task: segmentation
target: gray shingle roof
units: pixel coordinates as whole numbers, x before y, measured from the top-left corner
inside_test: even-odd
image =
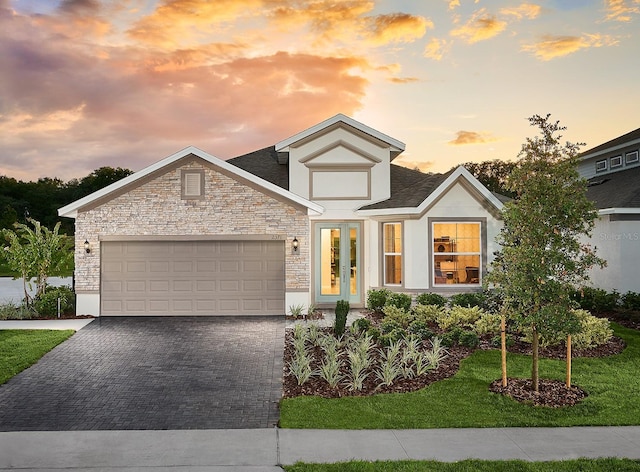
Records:
[[[278,164],[278,154],[275,150],[275,146],[271,146],[250,153],[227,160],[227,162],[270,182],[289,191],[289,186],[288,165]]]
[[[581,153],[580,156],[584,156],[600,151],[617,146],[626,144],[627,142],[635,140],[640,138],[640,128],[639,128],[623,135],[606,142],[588,150]]]
[[[362,210],[418,207],[454,170],[454,169],[444,174],[427,174],[397,165],[391,164],[390,174],[391,182],[391,197],[387,200],[373,204],[361,207]]]
[[[594,201],[598,209],[611,208],[640,208],[640,166],[621,171],[607,174],[595,177],[589,180],[589,186],[587,189],[587,196],[590,200]]]
[[[362,209],[383,209],[417,207],[449,176],[453,169],[445,174],[425,174],[419,171],[392,164],[390,164],[390,175],[391,197],[384,201],[362,207]],[[227,162],[283,188],[289,190],[288,165],[278,164],[278,154],[275,149],[275,145],[227,160]]]

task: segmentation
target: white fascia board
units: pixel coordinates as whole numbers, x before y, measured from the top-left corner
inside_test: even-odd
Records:
[[[213,165],[247,180],[263,188],[304,206],[320,214],[324,212],[324,207],[308,200],[254,175],[206,152],[194,146],[190,146],[161,160],[139,171],[95,192],[59,209],[58,212],[59,216],[64,216],[74,218],[76,217],[79,209],[128,185],[190,154],[194,155],[207,161]]]
[[[275,151],[288,151],[289,146],[300,140],[304,139],[326,128],[336,124],[342,122],[371,136],[390,145],[392,150],[399,153],[405,150],[405,144],[398,140],[378,131],[343,114],[338,114],[330,118],[290,137],[275,144]]]
[[[636,144],[640,144],[640,139],[635,139],[616,146],[609,147],[592,153],[585,154],[580,157],[580,160],[587,160],[594,157],[611,152],[613,152]]]
[[[357,214],[365,216],[383,216],[398,215],[417,216],[421,215],[429,208],[461,178],[466,180],[478,193],[496,208],[496,210],[501,211],[503,207],[503,203],[499,200],[469,172],[464,167],[460,166],[417,207],[411,208],[402,208],[362,210],[358,210]]]
[[[640,208],[635,208],[627,207],[625,208],[610,208],[602,209],[598,210],[599,215],[623,214],[640,214]]]

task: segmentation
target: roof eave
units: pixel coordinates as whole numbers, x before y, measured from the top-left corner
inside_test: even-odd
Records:
[[[65,217],[75,218],[80,210],[87,205],[139,180],[148,175],[190,154],[194,155],[207,161],[211,164],[239,177],[247,180],[267,190],[305,207],[309,210],[320,214],[324,213],[324,207],[318,204],[295,194],[212,155],[194,146],[190,146],[108,186],[59,209],[58,214]]]

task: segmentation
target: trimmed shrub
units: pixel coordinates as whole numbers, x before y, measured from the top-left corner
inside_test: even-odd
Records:
[[[478,335],[474,332],[469,330],[464,330],[459,336],[458,341],[460,345],[470,348],[476,348],[479,344],[479,339]]]
[[[367,330],[367,336],[371,337],[374,341],[376,341],[380,338],[381,334],[380,330],[379,329],[375,327],[371,327],[371,328]]]
[[[411,334],[418,336],[421,340],[425,340],[430,339],[434,336],[434,333],[430,330],[428,326],[425,322],[418,320],[414,320],[409,324],[408,331]]]
[[[404,329],[400,328],[394,328],[394,329],[380,336],[379,341],[382,345],[387,347],[394,343],[395,343],[405,338],[407,333]]]
[[[416,303],[419,305],[436,305],[442,307],[446,306],[447,300],[444,296],[434,293],[421,293],[416,298]]]
[[[394,330],[398,329],[400,330],[404,328],[402,326],[398,321],[394,320],[385,320],[381,323],[380,328],[382,334],[387,334]]]
[[[387,301],[387,297],[393,292],[387,289],[372,289],[367,292],[367,308],[374,311],[381,312]]]
[[[572,336],[572,346],[579,349],[595,347],[607,343],[613,335],[613,331],[610,327],[610,322],[605,318],[601,318],[591,315],[587,310],[574,310],[574,313],[580,321],[582,331]]]
[[[605,290],[591,287],[582,287],[574,292],[572,297],[579,305],[581,309],[597,313],[609,312],[615,310],[619,303],[620,295],[617,291],[609,292]]]
[[[353,325],[357,331],[361,333],[366,332],[370,329],[371,325],[371,322],[366,318],[359,318],[354,321]]]
[[[412,303],[412,299],[410,295],[402,293],[392,293],[388,295],[385,306],[389,306],[390,305],[404,310],[409,311]]]
[[[388,304],[383,307],[383,312],[385,316],[383,321],[394,321],[398,323],[402,328],[406,328],[409,324],[411,320],[410,315],[403,308],[399,308]]]
[[[580,331],[572,336],[572,346],[577,349],[594,347],[606,343],[613,335],[609,320],[591,315],[588,311],[580,309],[571,310],[571,315],[575,317],[580,326]],[[544,347],[551,346],[556,346],[566,341],[566,335],[558,335],[552,336],[540,337],[540,346]],[[523,330],[524,336],[521,338],[526,342],[531,343],[531,334],[530,330]]]
[[[621,297],[621,304],[623,308],[629,310],[640,311],[640,293],[633,292],[629,291]]]
[[[58,297],[60,300],[60,314],[73,313],[75,309],[75,295],[69,286],[61,286],[59,287],[48,287],[45,293],[36,297],[33,303],[33,307],[35,311],[39,316],[51,318],[56,317],[58,312]]]
[[[336,305],[335,312],[336,318],[335,316],[334,333],[337,338],[343,334],[344,334],[346,325],[347,318],[350,308],[349,302],[345,300],[338,300]]]
[[[501,337],[499,334],[498,336],[494,336],[491,340],[491,344],[492,346],[497,348],[501,348]],[[515,345],[515,340],[512,335],[508,334],[507,333],[505,341],[506,345],[507,348],[511,347]]]
[[[483,303],[483,298],[482,294],[474,292],[468,293],[463,293],[452,295],[449,300],[451,305],[457,305],[463,307],[481,307]]]
[[[481,314],[480,318],[474,323],[474,330],[478,335],[493,334],[499,334],[501,329],[501,316],[498,314],[490,313],[486,313],[486,312]]]
[[[446,331],[455,326],[462,328],[472,328],[474,324],[485,312],[479,306],[469,307],[465,307],[456,305],[447,310],[444,315],[437,320],[439,327]]]
[[[443,306],[435,305],[422,305],[420,304],[413,307],[412,311],[414,319],[425,322],[425,323],[436,322],[444,315],[446,311]]]

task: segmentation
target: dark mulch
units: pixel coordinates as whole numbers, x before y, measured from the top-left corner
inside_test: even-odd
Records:
[[[587,396],[587,392],[576,386],[567,387],[561,380],[539,379],[539,392],[533,391],[533,385],[531,379],[519,379],[507,378],[507,387],[503,387],[501,378],[490,383],[489,391],[508,396],[519,402],[539,406],[557,408],[576,405]]]
[[[598,357],[604,357],[619,354],[625,349],[626,343],[620,337],[614,336],[607,343],[593,348],[583,349],[572,349],[572,358],[583,357],[593,358]],[[560,360],[566,359],[566,342],[560,345],[551,347],[539,347],[539,353],[540,357],[551,359]],[[514,345],[508,348],[509,352],[527,355],[531,355],[531,344],[520,341],[517,341]]]
[[[352,391],[345,385],[339,385],[332,389],[327,382],[318,376],[314,376],[302,386],[298,385],[295,376],[291,375],[286,367],[283,384],[283,394],[285,398],[289,398],[304,395],[312,395],[327,398],[335,398],[351,396],[367,396],[382,393],[403,393],[415,391],[425,387],[434,382],[451,377],[458,371],[461,360],[469,356],[474,350],[464,347],[457,346],[447,349],[448,355],[440,364],[438,368],[422,376],[408,379],[399,378],[390,386],[377,386],[381,382],[377,379],[375,371],[380,357],[378,350],[374,348],[371,353],[373,361],[362,390],[358,391]],[[284,360],[286,366],[291,362],[293,353],[291,341],[292,332],[288,332],[286,338]],[[321,349],[317,347],[312,351],[314,360],[311,369],[318,370],[320,361],[323,357]],[[348,370],[344,362],[341,374],[346,377]],[[424,349],[431,349],[430,342],[425,342]]]
[[[636,312],[617,311],[615,312],[603,313],[596,315],[598,316],[606,318],[619,324],[627,328],[632,329],[640,330],[640,313]]]
[[[56,316],[52,317],[35,317],[30,319],[37,320],[43,320],[64,319],[83,319],[94,318],[94,316],[92,315],[76,315],[72,313],[69,313],[65,314],[61,314],[60,319]]]

